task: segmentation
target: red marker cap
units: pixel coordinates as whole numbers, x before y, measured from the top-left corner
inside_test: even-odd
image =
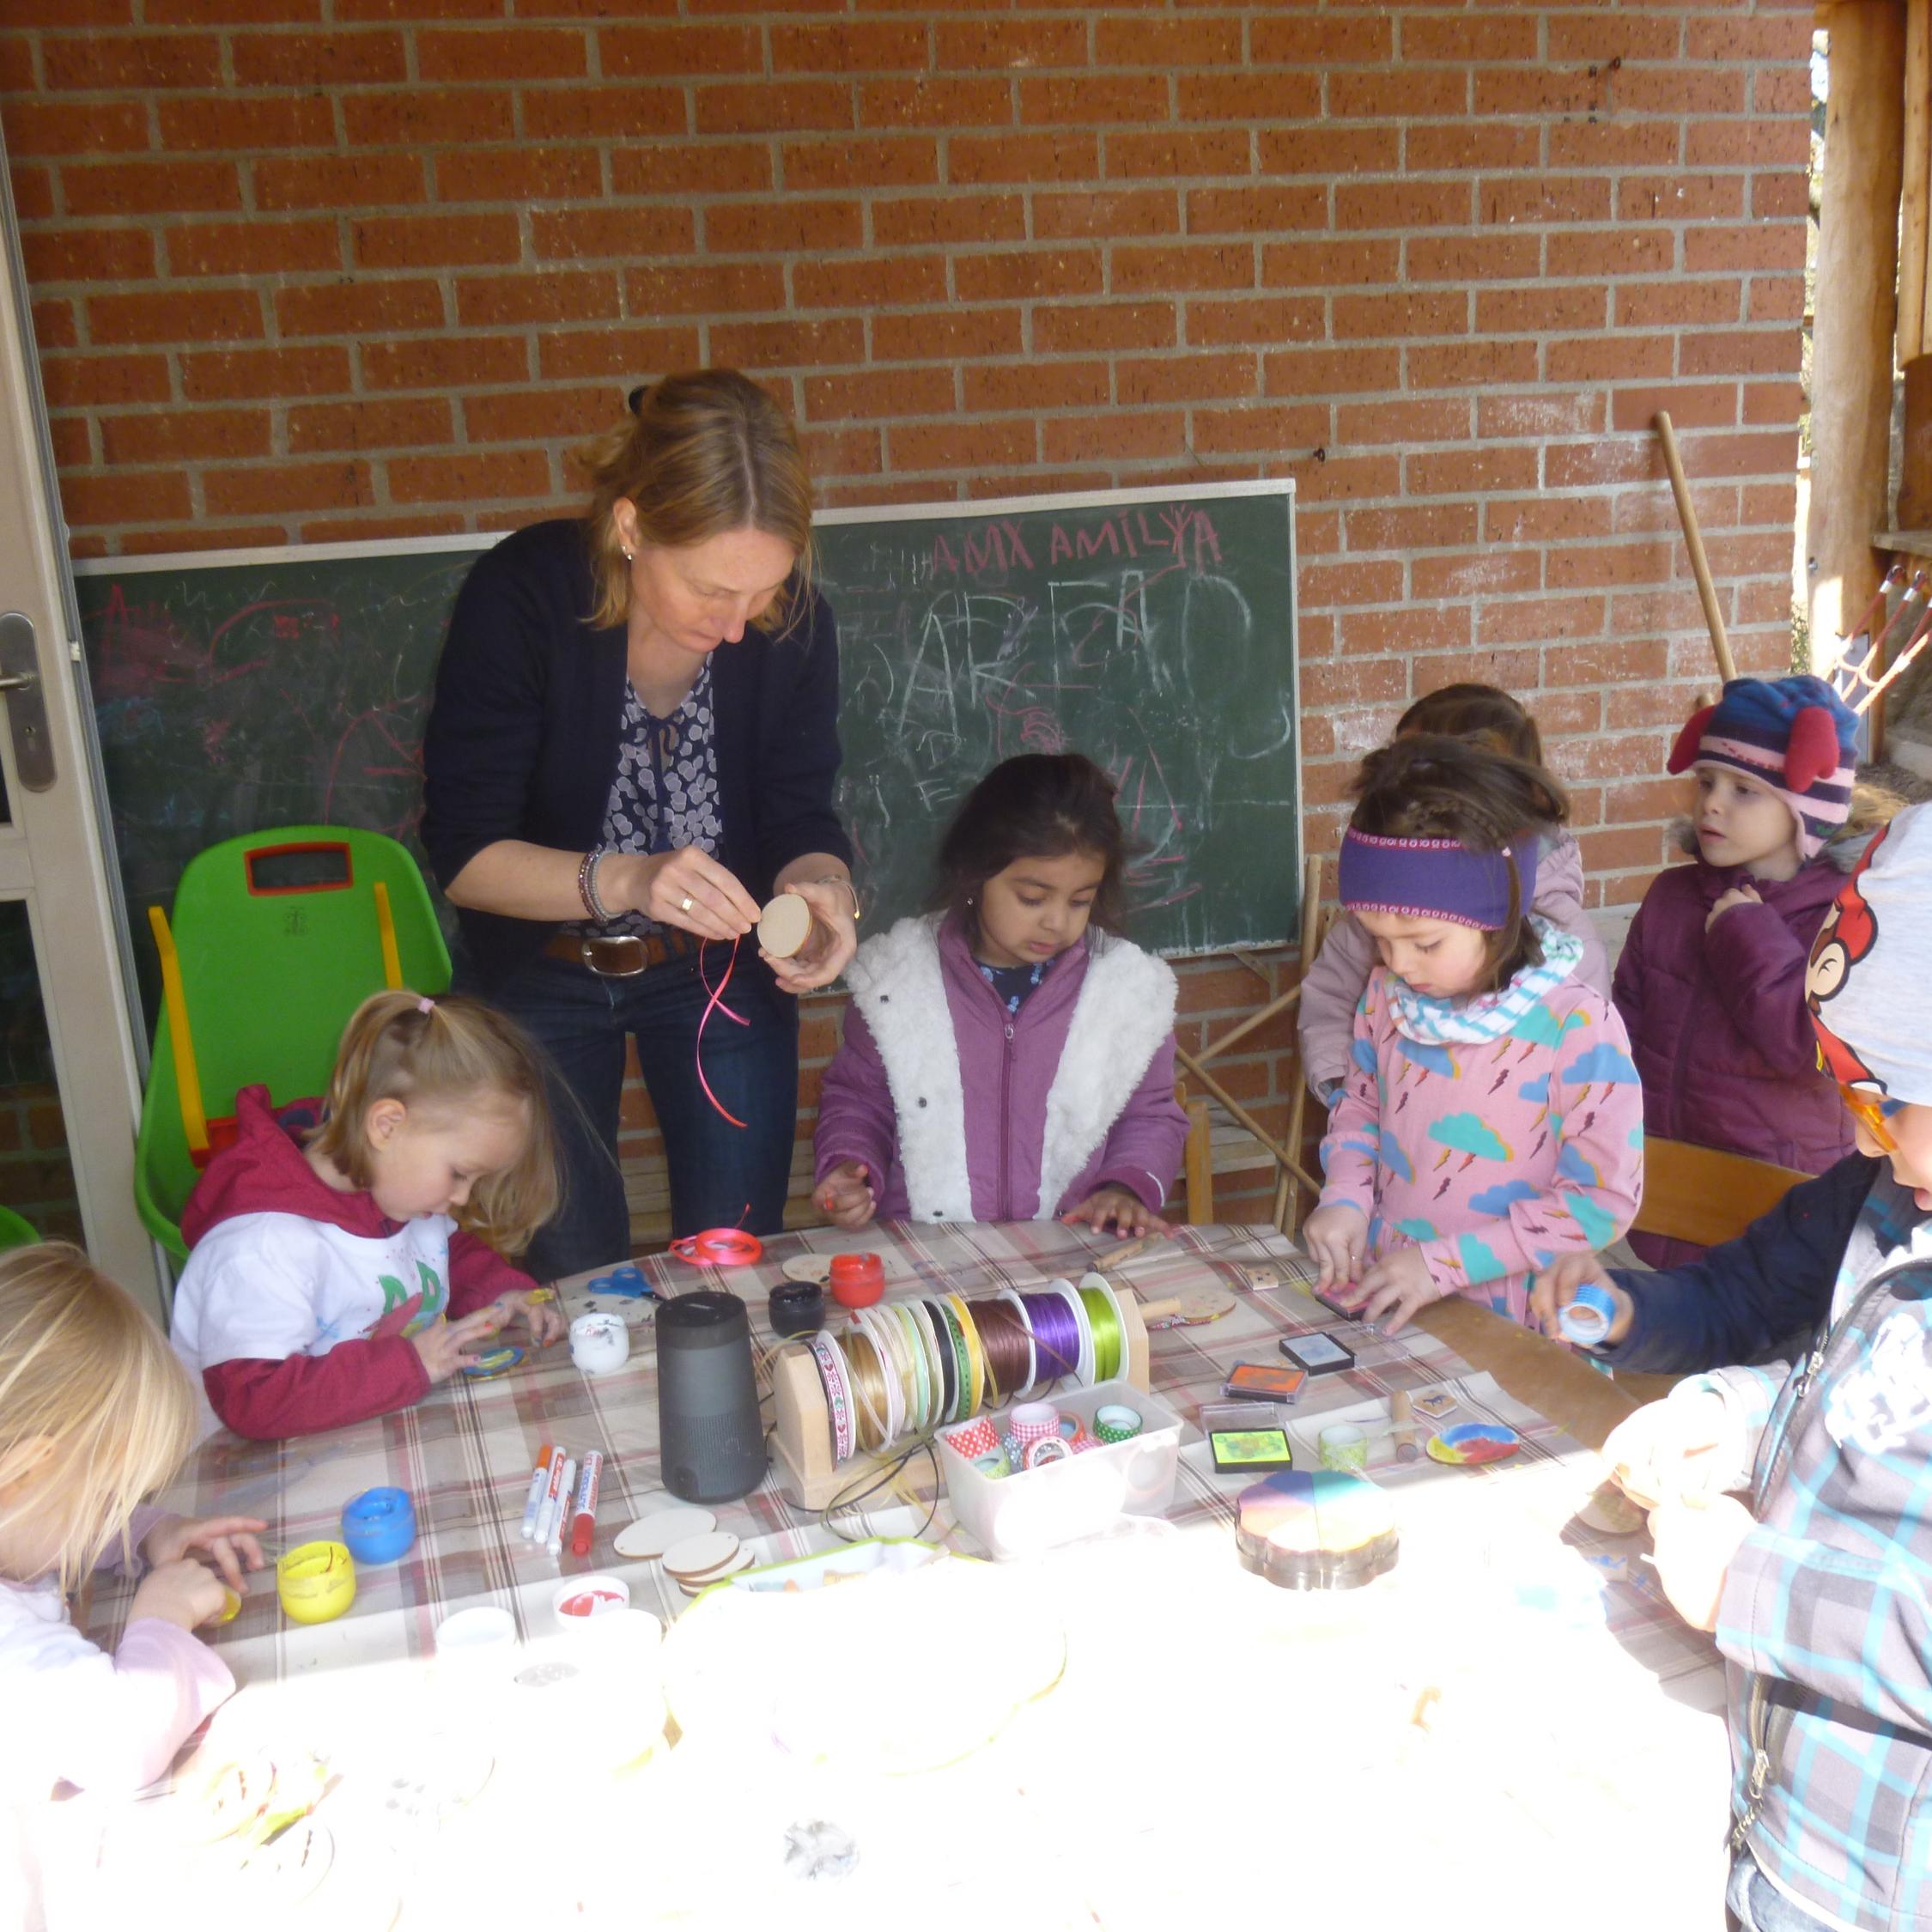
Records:
[[[578,1556],[586,1556],[591,1550],[594,1532],[594,1516],[587,1511],[576,1516],[573,1521],[570,1546],[573,1553]]]

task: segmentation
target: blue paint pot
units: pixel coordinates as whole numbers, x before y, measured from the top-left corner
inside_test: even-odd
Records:
[[[377,1487],[363,1492],[344,1505],[342,1520],[343,1540],[358,1564],[380,1564],[395,1561],[407,1554],[416,1541],[416,1529],[413,1504],[409,1492],[399,1487]]]

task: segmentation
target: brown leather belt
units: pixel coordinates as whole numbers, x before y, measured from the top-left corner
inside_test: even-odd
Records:
[[[679,929],[665,928],[647,935],[592,936],[566,932],[555,933],[543,948],[544,955],[585,967],[601,977],[635,977],[672,958],[686,957],[696,950],[696,940]]]

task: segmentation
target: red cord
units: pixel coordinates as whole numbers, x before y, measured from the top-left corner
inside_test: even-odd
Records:
[[[714,1010],[720,1011],[741,1025],[750,1023],[723,1004],[723,995],[734,969],[738,942],[733,939],[731,959],[717,987],[713,990],[705,970],[704,956],[706,942],[701,941],[698,961],[701,981],[709,997],[697,1030],[695,1052],[697,1077],[704,1093],[714,1109],[734,1127],[743,1129],[747,1126],[719,1101],[704,1074],[702,1060],[702,1045],[705,1028]]]

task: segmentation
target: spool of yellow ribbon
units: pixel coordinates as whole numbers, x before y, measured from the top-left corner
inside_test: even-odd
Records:
[[[276,1572],[277,1594],[285,1613],[295,1622],[311,1625],[331,1620],[343,1613],[353,1603],[356,1589],[354,1561],[344,1544],[325,1540],[302,1545],[279,1558]]]

